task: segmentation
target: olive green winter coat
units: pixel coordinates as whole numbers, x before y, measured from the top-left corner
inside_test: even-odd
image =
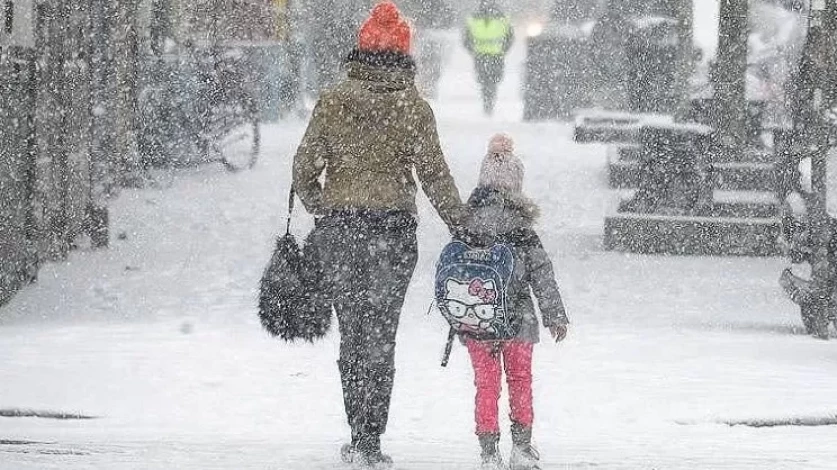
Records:
[[[415,213],[417,187],[414,177],[414,171],[430,201],[446,224],[452,228],[459,224],[462,210],[461,199],[441,150],[434,115],[428,103],[420,97],[414,83],[414,68],[411,59],[408,64],[382,64],[380,58],[361,54],[348,62],[348,79],[322,94],[315,108],[307,130],[296,154],[293,167],[293,186],[307,210],[315,215],[344,210],[402,210]]]

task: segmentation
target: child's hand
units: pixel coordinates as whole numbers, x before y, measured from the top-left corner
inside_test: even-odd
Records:
[[[564,324],[558,324],[550,327],[549,330],[552,336],[556,342],[560,342],[566,338],[568,331],[568,325]]]

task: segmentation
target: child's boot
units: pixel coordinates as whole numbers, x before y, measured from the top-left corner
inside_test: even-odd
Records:
[[[510,470],[539,470],[539,455],[537,451],[531,444],[532,432],[532,428],[518,423],[513,423],[511,427],[513,446],[510,458]]]
[[[500,435],[491,433],[493,434],[484,434],[478,435],[479,441],[481,448],[481,461],[480,470],[504,470],[505,468],[499,448],[499,443]]]

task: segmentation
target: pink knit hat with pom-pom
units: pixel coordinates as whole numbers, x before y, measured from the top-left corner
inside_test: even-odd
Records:
[[[478,185],[512,193],[522,193],[524,173],[524,165],[514,153],[514,140],[506,134],[496,134],[489,141],[487,153],[482,162]]]

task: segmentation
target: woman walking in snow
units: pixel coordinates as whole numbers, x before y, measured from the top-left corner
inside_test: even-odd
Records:
[[[411,55],[411,30],[392,1],[377,4],[359,31],[357,47],[347,58],[348,79],[322,93],[293,162],[293,186],[308,211],[316,216],[316,227],[312,236],[336,310],[341,338],[339,366],[346,414],[351,431],[351,442],[341,449],[342,460],[374,468],[389,468],[392,460],[381,452],[380,439],[386,428],[395,373],[394,362],[396,332],[405,295],[417,261],[416,216],[414,170],[431,203],[452,232],[458,226],[463,205],[439,145],[434,114],[414,85],[415,64]]]
[[[478,187],[472,193],[468,201],[469,214],[465,226],[465,240],[472,246],[490,246],[496,242],[512,245],[515,259],[514,271],[506,293],[508,311],[522,319],[522,328],[513,340],[500,342],[485,342],[463,335],[462,339],[467,347],[475,374],[476,396],[476,432],[481,448],[482,470],[505,469],[498,447],[500,436],[498,417],[498,401],[500,397],[502,364],[505,368],[510,397],[512,449],[509,466],[513,470],[537,469],[539,457],[531,442],[534,416],[532,389],[532,363],[533,345],[539,341],[538,324],[532,293],[537,300],[543,323],[557,342],[565,338],[569,323],[554,275],[552,264],[533,227],[539,210],[522,192],[524,169],[521,161],[515,156],[512,139],[505,135],[495,135],[491,140],[481,168]]]

